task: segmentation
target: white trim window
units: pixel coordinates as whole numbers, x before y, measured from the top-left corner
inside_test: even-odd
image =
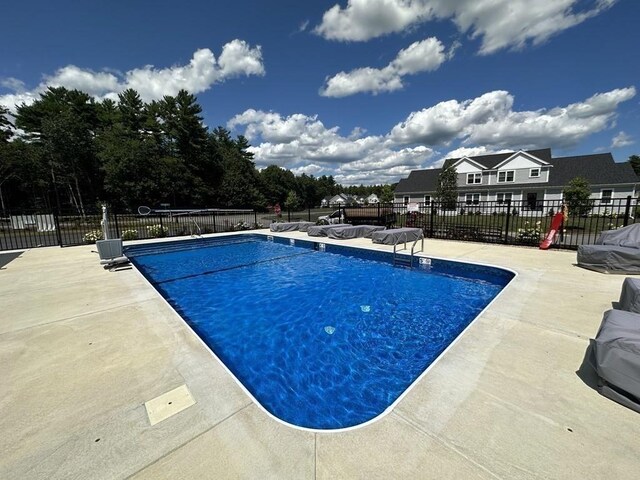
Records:
[[[500,192],[496,193],[496,200],[497,204],[500,204],[507,203],[507,201],[511,201],[513,196],[511,192]]]
[[[613,189],[602,189],[601,192],[601,204],[608,204],[612,203],[613,193]]]
[[[478,193],[470,193],[465,195],[466,204],[469,205],[473,204],[474,205],[478,205],[480,201],[480,194]]]
[[[482,182],[482,173],[468,173],[467,176],[467,184],[481,184]]]
[[[404,206],[407,206],[409,204],[410,198],[409,196],[404,196],[403,198],[403,202]]]
[[[539,178],[541,174],[541,169],[538,167],[534,168],[531,168],[529,171],[529,178]]]
[[[503,183],[514,182],[515,176],[515,171],[513,170],[510,170],[506,171],[499,171],[497,177],[497,182],[499,183]]]
[[[424,204],[425,206],[429,206],[431,203],[431,196],[429,195],[424,195]]]

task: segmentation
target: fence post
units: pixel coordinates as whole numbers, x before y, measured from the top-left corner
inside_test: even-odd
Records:
[[[291,214],[290,207],[287,207],[287,221],[290,222],[291,220]]]
[[[257,219],[257,213],[255,209],[254,210],[254,224],[256,229],[258,224]]]
[[[213,233],[217,233],[216,222],[216,214],[215,209],[212,213],[213,217]]]
[[[56,235],[58,243],[60,247],[63,247],[62,234],[60,227],[59,214],[59,210],[58,212],[54,211],[53,213],[54,219],[54,223],[56,230]]]
[[[429,237],[432,238],[434,237],[434,221],[435,217],[436,209],[433,202],[431,202],[430,209],[430,218],[429,233]]]
[[[623,226],[627,226],[629,221],[630,215],[630,210],[632,197],[631,196],[627,196],[626,201],[625,215],[624,216]]]
[[[311,209],[309,205],[308,208],[308,221],[311,222]]]
[[[120,231],[118,222],[117,213],[114,213],[113,216],[114,216],[114,220],[116,231],[116,238],[120,238]]]
[[[505,233],[504,244],[508,244],[509,242],[509,229],[510,225],[511,209],[511,199],[507,199],[509,200],[506,200],[507,206],[507,212],[505,226]]]

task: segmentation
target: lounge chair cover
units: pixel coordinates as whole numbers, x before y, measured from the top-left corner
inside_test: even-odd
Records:
[[[286,222],[282,223],[274,223],[270,224],[270,230],[273,232],[302,231],[304,231],[311,226],[316,224],[313,222]]]
[[[372,239],[373,243],[392,245],[399,243],[415,241],[423,236],[422,228],[398,228],[375,232],[372,235]]]
[[[640,248],[640,224],[633,224],[626,227],[614,230],[603,231],[596,240],[594,244],[601,245],[612,245],[630,247]]]
[[[626,278],[623,283],[619,302],[618,309],[640,314],[640,279]]]
[[[640,224],[635,224],[616,230],[603,231],[596,240],[594,245],[582,245],[578,247],[577,261],[579,266],[606,273],[640,273]]]
[[[348,224],[333,224],[331,225],[318,225],[309,227],[307,232],[309,236],[322,237],[326,237],[329,231],[336,228],[351,226]]]
[[[363,225],[359,225],[357,226],[350,226],[334,228],[329,230],[328,234],[328,238],[339,239],[366,238],[370,238],[374,232],[384,230],[385,226]]]
[[[599,386],[600,393],[640,413],[640,315],[634,313],[618,310],[610,310],[605,312],[602,323],[596,337],[592,342],[594,367],[600,379]]]

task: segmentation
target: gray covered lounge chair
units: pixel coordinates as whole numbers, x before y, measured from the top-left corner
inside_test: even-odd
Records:
[[[577,260],[578,265],[582,267],[605,273],[640,274],[640,223],[614,230],[603,231],[596,240],[594,245],[582,245],[578,247]]]
[[[640,413],[640,315],[626,311],[616,310],[610,310],[605,312],[600,328],[595,339],[591,341],[592,351],[591,362],[599,377],[598,389],[601,394]]]
[[[320,237],[324,237],[328,236],[329,231],[336,228],[352,226],[349,224],[334,224],[332,225],[318,225],[309,227],[307,232],[309,236]]]
[[[421,238],[423,238],[423,232],[421,228],[400,228],[396,229],[392,229],[375,232],[371,236],[373,243],[391,245],[393,245],[404,242],[412,242]]]
[[[385,226],[365,225],[359,225],[355,226],[347,226],[330,229],[327,236],[334,239],[370,238],[374,232],[385,230]]]
[[[273,232],[303,231],[304,233],[310,226],[314,226],[316,224],[313,222],[308,222],[301,221],[297,222],[271,223],[269,229]]]

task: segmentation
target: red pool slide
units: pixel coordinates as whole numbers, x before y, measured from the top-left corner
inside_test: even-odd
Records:
[[[552,220],[550,228],[547,234],[544,239],[539,246],[540,249],[545,250],[549,248],[553,242],[558,232],[561,227],[564,220],[564,214],[561,212],[557,212],[554,216]]]

